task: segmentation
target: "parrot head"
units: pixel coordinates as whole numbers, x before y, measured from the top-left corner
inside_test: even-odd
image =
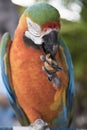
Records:
[[[25,10],[23,14],[21,19],[20,20],[21,26],[23,26],[22,28],[24,28],[24,21],[25,19],[25,23],[26,29],[23,30],[23,37],[25,42],[28,41],[30,41],[26,43],[31,43],[35,46],[38,47],[42,47],[44,51],[46,54],[50,53],[52,57],[54,57],[56,53],[58,46],[58,36],[60,28],[60,15],[57,9],[56,9],[52,6],[48,4],[43,2],[44,3],[40,3],[33,5]]]

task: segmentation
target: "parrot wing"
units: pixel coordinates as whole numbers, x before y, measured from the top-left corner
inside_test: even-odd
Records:
[[[69,120],[68,124],[70,125],[72,118],[72,112],[73,108],[72,110],[73,106],[73,102],[75,95],[74,79],[73,68],[73,66],[71,56],[69,51],[67,47],[64,42],[63,42],[61,38],[60,38],[58,42],[60,46],[62,46],[64,50],[64,53],[65,55],[68,68],[69,80],[68,88],[66,93],[67,97],[67,102],[66,100],[67,104],[66,103],[67,106],[66,107],[68,115]]]
[[[13,85],[12,84],[11,70],[10,65],[9,55],[10,49],[12,43],[9,33],[5,33],[3,37],[2,38],[0,45],[0,58],[1,72],[2,78],[7,91],[7,96],[11,104],[15,110],[19,120],[22,125],[29,125],[29,121],[28,121],[27,117],[20,106],[17,100],[17,98],[15,94]]]

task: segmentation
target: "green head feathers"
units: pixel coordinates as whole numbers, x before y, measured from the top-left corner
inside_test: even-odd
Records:
[[[40,25],[41,26],[47,23],[52,22],[59,22],[60,20],[60,15],[57,9],[50,5],[46,3],[40,3],[33,5],[25,10],[24,13],[27,14],[32,21]]]

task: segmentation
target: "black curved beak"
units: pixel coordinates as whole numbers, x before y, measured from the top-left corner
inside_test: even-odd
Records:
[[[58,31],[54,30],[52,31],[48,34],[43,36],[42,38],[43,40],[43,44],[42,45],[43,49],[46,54],[50,53],[51,57],[54,58],[58,48]]]

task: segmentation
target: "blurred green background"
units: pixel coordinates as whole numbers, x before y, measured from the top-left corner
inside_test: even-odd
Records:
[[[87,128],[87,0],[61,0],[63,7],[72,11],[71,8],[70,8],[73,3],[79,5],[81,9],[80,14],[80,19],[78,20],[69,20],[62,18],[61,19],[61,32],[63,39],[67,45],[71,53],[72,58],[74,67],[75,82],[76,94],[76,98],[74,108],[74,117],[72,125],[72,127],[85,128]],[[1,12],[0,13],[0,19],[4,18],[3,19],[4,20],[0,20],[0,32],[1,36],[7,31],[9,31],[13,39],[13,37],[14,31],[17,25],[19,17],[25,8],[26,7],[23,7],[12,4],[10,0],[6,1],[7,0],[0,0],[0,11],[4,11],[5,12],[1,14]],[[11,14],[12,10],[14,14],[10,15],[10,18],[5,19],[6,16],[4,15],[3,17],[3,14],[7,13],[6,14],[8,18],[9,14],[9,11]],[[49,3],[51,1],[49,0],[42,0]],[[42,1],[40,0],[36,0],[35,2]],[[5,10],[9,10],[7,8],[11,9],[8,11]],[[55,2],[57,0],[54,0],[54,4]],[[9,28],[7,27],[9,24]],[[0,119],[1,121],[1,117],[0,115]]]

